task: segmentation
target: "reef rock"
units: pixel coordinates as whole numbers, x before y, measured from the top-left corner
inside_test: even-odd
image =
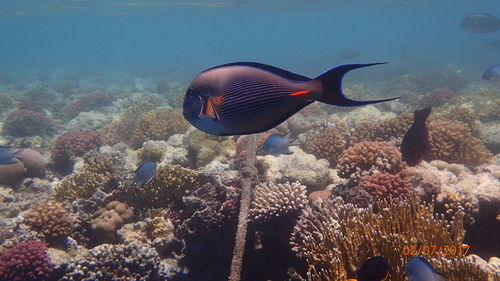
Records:
[[[298,181],[304,185],[307,186],[309,191],[324,189],[332,179],[332,173],[329,167],[329,162],[324,159],[318,160],[313,154],[307,154],[297,147],[289,147],[293,154],[289,155],[281,155],[277,157],[271,155],[261,156],[257,156],[257,159],[262,162],[265,168],[265,178],[271,182],[293,182]]]
[[[481,137],[481,141],[484,143],[485,147],[491,151],[495,154],[500,153],[500,123],[495,121],[493,122],[482,123],[481,130],[482,134]]]

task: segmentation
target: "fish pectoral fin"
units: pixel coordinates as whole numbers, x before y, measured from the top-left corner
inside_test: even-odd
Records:
[[[208,98],[205,105],[203,112],[204,115],[211,118],[216,121],[219,120],[219,115],[211,98]]]

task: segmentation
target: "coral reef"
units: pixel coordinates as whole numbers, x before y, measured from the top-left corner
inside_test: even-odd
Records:
[[[30,208],[23,216],[23,223],[29,226],[33,230],[41,234],[46,241],[51,245],[60,245],[65,243],[65,239],[72,232],[72,220],[67,211],[60,202],[51,200],[47,202],[42,202]]]
[[[4,94],[0,94],[0,115],[1,115],[5,112],[9,111],[12,107],[13,106],[13,102],[12,98],[8,95]]]
[[[52,119],[43,113],[25,109],[19,109],[15,111],[8,114],[6,118],[5,122],[3,126],[3,132],[8,135],[15,137],[20,137],[40,135],[40,136],[53,134],[55,132],[54,125]]]
[[[365,141],[363,142],[357,143],[345,150],[339,157],[338,164],[337,166],[340,177],[351,179],[354,182],[358,182],[362,177],[379,172],[384,172],[394,174],[401,172],[406,166],[401,157],[399,150],[394,146],[380,142],[375,142]]]
[[[433,118],[440,120],[451,120],[460,121],[466,124],[470,128],[471,133],[474,137],[478,138],[481,134],[478,124],[478,119],[477,114],[475,114],[471,108],[466,106],[448,106],[442,111],[438,113],[434,114]]]
[[[435,107],[442,106],[442,105],[450,103],[455,98],[456,94],[455,92],[447,88],[436,88],[424,95],[419,97],[418,101],[421,107]]]
[[[66,133],[58,137],[53,144],[51,152],[51,159],[59,170],[66,172],[71,171],[75,158],[83,156],[84,153],[92,149],[98,148],[101,144],[101,134],[98,132],[90,130],[75,130]]]
[[[429,155],[429,159],[432,160],[439,159],[451,163],[459,163],[474,167],[484,163],[488,161],[492,158],[492,154],[482,145],[480,140],[474,137],[469,127],[464,123],[459,121],[434,120],[428,123],[431,148]]]
[[[314,154],[316,157],[320,158],[327,159],[333,168],[337,163],[338,157],[342,151],[346,148],[347,144],[346,137],[347,139],[347,127],[343,124],[338,124],[334,127],[321,128],[308,133],[303,147],[306,152]]]
[[[388,198],[403,198],[405,197],[414,190],[412,184],[407,180],[403,178],[399,174],[377,173],[364,178],[360,183],[360,186],[368,192],[372,196],[377,200]]]
[[[98,210],[94,213],[94,219],[92,219],[92,228],[94,231],[94,236],[98,242],[103,243],[111,243],[116,242],[115,232],[126,223],[128,223],[132,221],[134,217],[134,213],[132,209],[129,208],[127,204],[117,201],[113,201],[108,203],[105,207]]]
[[[348,140],[350,145],[360,142],[365,141],[389,141],[401,138],[406,132],[413,122],[413,115],[410,113],[403,113],[394,118],[383,120],[378,121],[368,120],[364,120],[356,124],[351,132]]]
[[[290,183],[287,182],[282,184],[262,183],[256,186],[253,193],[254,197],[252,201],[251,210],[250,208],[251,216],[254,221],[266,221],[271,218],[285,216],[291,213],[295,213],[296,214],[307,205],[308,201],[306,194],[306,187],[298,182]]]
[[[69,102],[66,106],[62,108],[62,114],[64,118],[71,119],[77,116],[80,112],[89,111],[111,104],[113,99],[111,95],[106,93],[100,92],[94,92],[94,93],[83,95],[85,96],[80,96]]]
[[[137,189],[137,197],[147,206],[158,206],[156,207],[166,206],[173,196],[177,196],[188,190],[196,189],[199,185],[199,180],[197,172],[177,165],[172,165],[159,168],[155,177],[151,182]]]
[[[204,166],[214,159],[216,155],[220,155],[221,154],[229,157],[233,155],[236,148],[236,144],[233,140],[226,137],[222,137],[211,135],[199,130],[195,129],[190,129],[183,137],[183,141],[188,144],[188,149],[190,157],[191,166],[200,167]]]
[[[39,281],[49,280],[53,272],[53,267],[46,253],[47,247],[42,242],[33,240],[18,243],[13,247],[8,249],[5,253],[0,256],[0,280],[4,281],[15,280],[24,281],[41,280]]]

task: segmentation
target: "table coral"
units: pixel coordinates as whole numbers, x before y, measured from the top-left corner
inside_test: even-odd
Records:
[[[138,188],[137,193],[138,198],[146,204],[156,206],[166,206],[173,196],[181,194],[188,190],[196,189],[199,185],[198,173],[196,171],[182,167],[178,165],[172,165],[159,168],[154,179],[150,182],[142,187]]]
[[[39,241],[33,240],[17,243],[14,247],[8,249],[5,253],[0,256],[0,280],[7,281],[17,280],[18,281],[49,280],[53,272],[53,267],[46,253],[47,249],[46,245]]]
[[[361,181],[360,186],[376,199],[393,198],[401,198],[406,197],[412,190],[413,192],[413,187],[411,183],[400,175],[398,174],[378,173],[373,175],[366,177]]]
[[[291,213],[298,214],[302,208],[303,208],[307,205],[308,201],[306,194],[306,187],[298,182],[291,183],[287,182],[282,184],[262,183],[256,186],[253,193],[254,197],[252,201],[251,210],[250,208],[251,216],[254,221],[266,221],[272,218],[285,216]]]
[[[98,148],[101,144],[101,134],[98,132],[90,130],[72,130],[58,137],[53,144],[51,152],[51,158],[58,169],[67,172],[71,171],[75,158],[83,156],[84,153],[92,149]]]
[[[66,237],[72,232],[72,220],[67,211],[60,202],[51,200],[47,202],[42,202],[31,207],[23,216],[23,223],[29,226],[33,230],[42,234],[45,240],[51,245],[64,244]]]
[[[53,134],[55,131],[53,120],[44,113],[25,109],[19,109],[15,111],[8,114],[5,120],[3,127],[3,132],[8,135],[15,137],[22,137],[40,135],[40,136]]]
[[[442,160],[451,163],[460,163],[471,167],[475,167],[488,161],[492,158],[492,153],[487,150],[482,144],[480,140],[474,137],[469,127],[464,123],[460,121],[434,120],[428,123],[429,129],[429,135],[431,147],[429,158],[431,160]]]
[[[353,182],[357,182],[364,176],[370,175],[379,172],[385,172],[393,174],[401,172],[406,166],[401,157],[401,154],[397,148],[391,145],[380,142],[365,141],[353,145],[343,152],[339,157],[337,168],[338,168],[340,177],[351,179]]]

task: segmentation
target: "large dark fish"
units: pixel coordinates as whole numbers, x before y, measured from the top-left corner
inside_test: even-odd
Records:
[[[276,126],[306,106],[316,101],[339,106],[359,106],[393,100],[397,98],[367,101],[359,101],[348,99],[342,92],[341,86],[343,76],[351,70],[379,64],[381,63],[342,65],[331,69],[313,79],[268,65],[250,62],[239,62],[218,66],[204,71],[195,78],[189,87],[184,98],[183,111],[184,117],[197,128],[208,133],[221,136],[242,135],[263,132]]]
[[[18,162],[17,158],[18,159],[24,158],[22,156],[18,155],[19,152],[23,150],[20,150],[14,153],[11,152],[12,147],[6,146],[1,146],[0,144],[0,165],[8,165],[17,163]]]
[[[499,82],[500,80],[500,65],[494,65],[487,69],[482,76],[482,79],[492,82]]]
[[[156,174],[156,170],[157,166],[156,162],[144,162],[136,169],[135,174],[134,181],[136,185],[136,187],[141,187],[147,184],[154,178]]]
[[[447,279],[440,273],[430,264],[428,260],[420,256],[418,256],[411,259],[405,266],[406,273],[409,281],[443,281]]]
[[[376,256],[371,258],[364,262],[362,266],[358,269],[357,274],[357,281],[378,281],[387,280],[389,273],[389,264],[385,258],[381,256]]]
[[[430,150],[429,135],[428,129],[426,125],[426,121],[431,112],[431,107],[420,110],[416,110],[414,113],[414,122],[405,134],[402,141],[401,148],[401,152],[403,160],[410,166],[415,166],[421,163],[421,162],[429,151]]]
[[[483,13],[475,13],[477,14],[472,14],[464,18],[459,26],[466,31],[474,33],[488,33],[493,32],[500,29],[500,19],[492,15]]]

